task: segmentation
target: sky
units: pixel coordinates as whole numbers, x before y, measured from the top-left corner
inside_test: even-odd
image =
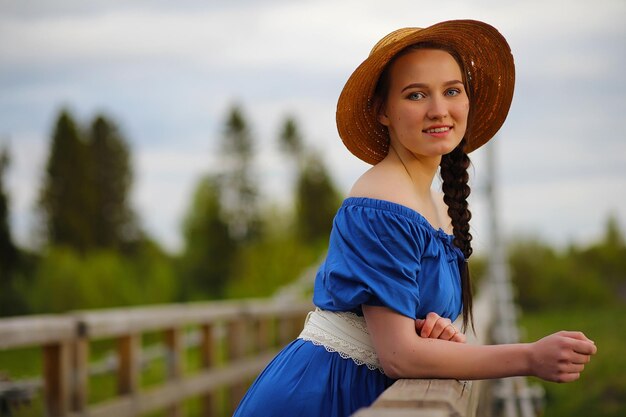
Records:
[[[255,167],[265,201],[288,204],[291,166],[276,146],[280,128],[287,115],[296,118],[307,145],[322,155],[343,195],[369,166],[351,155],[342,145],[335,128],[336,101],[345,81],[380,37],[402,26],[424,27],[445,19],[479,19],[494,25],[509,40],[516,63],[516,90],[508,119],[492,144],[496,156],[499,217],[505,237],[534,236],[558,245],[591,243],[602,235],[607,217],[613,215],[626,228],[626,77],[626,0],[478,0],[466,1],[376,0],[269,0],[151,1],[103,0],[27,1],[0,0],[0,146],[8,146],[13,161],[7,174],[12,232],[20,245],[31,248],[35,243],[35,205],[48,154],[52,129],[62,107],[70,110],[80,124],[87,125],[97,113],[106,114],[118,124],[132,151],[135,178],[131,202],[147,231],[172,253],[181,249],[181,224],[199,178],[218,169],[220,135],[229,108],[240,105],[256,139]],[[488,244],[488,213],[483,192],[486,176],[485,149],[472,153],[472,230],[478,250]]]

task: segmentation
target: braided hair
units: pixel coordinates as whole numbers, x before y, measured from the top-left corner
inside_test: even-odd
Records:
[[[465,262],[460,262],[459,269],[461,275],[463,331],[467,330],[469,323],[474,330],[472,310],[472,292],[469,269],[467,261],[473,252],[471,245],[472,236],[469,231],[469,223],[471,216],[467,200],[471,190],[468,184],[469,179],[468,170],[471,163],[469,156],[465,153],[464,148],[467,142],[464,137],[457,147],[450,153],[442,156],[440,167],[440,174],[443,182],[442,189],[444,196],[444,201],[448,207],[448,214],[452,222],[454,239],[453,244],[461,250],[465,258]],[[465,75],[464,65],[457,52],[445,45],[434,42],[422,42],[408,47],[398,53],[389,62],[381,74],[374,92],[374,110],[378,112],[383,104],[391,82],[390,69],[395,61],[400,57],[413,50],[427,48],[446,50],[455,60]],[[468,81],[464,75],[464,84],[469,95]]]
[[[470,158],[464,151],[466,140],[465,137],[452,152],[443,156],[440,165],[440,174],[443,182],[442,187],[444,195],[444,201],[448,207],[448,214],[452,222],[454,238],[453,242],[462,252],[466,261],[461,263],[459,267],[461,276],[463,331],[467,329],[468,322],[474,329],[472,313],[472,292],[469,269],[467,261],[473,252],[471,245],[472,236],[470,232],[469,222],[471,218],[471,213],[468,207],[467,199],[470,194],[471,190],[468,184],[469,178],[468,169],[470,165]]]

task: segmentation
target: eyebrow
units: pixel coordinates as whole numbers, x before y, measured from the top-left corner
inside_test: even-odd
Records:
[[[408,89],[415,88],[428,88],[428,84],[422,83],[413,83],[404,87],[401,91],[402,92],[403,92]],[[463,84],[463,82],[459,80],[451,80],[444,83],[442,85],[447,86],[459,84]]]

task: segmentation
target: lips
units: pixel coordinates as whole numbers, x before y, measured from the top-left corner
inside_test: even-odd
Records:
[[[441,126],[437,127],[433,127],[426,129],[423,130],[423,132],[428,133],[442,133],[447,132],[451,130],[451,126]]]

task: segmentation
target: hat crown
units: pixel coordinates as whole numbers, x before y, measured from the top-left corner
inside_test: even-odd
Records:
[[[395,43],[399,41],[407,36],[420,31],[423,28],[411,27],[398,29],[388,34],[378,41],[374,46],[370,52],[370,56],[382,49],[388,45]]]

